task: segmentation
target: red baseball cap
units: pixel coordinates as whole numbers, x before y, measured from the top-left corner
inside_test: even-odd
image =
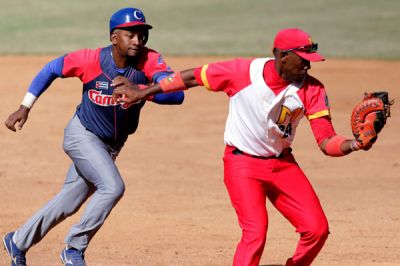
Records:
[[[318,44],[313,42],[311,36],[307,33],[300,29],[296,28],[288,28],[280,31],[277,34],[274,41],[274,47],[287,52],[291,51],[301,57],[309,61],[316,62],[326,60],[317,52]]]

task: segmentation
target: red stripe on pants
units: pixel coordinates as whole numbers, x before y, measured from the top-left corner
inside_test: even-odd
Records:
[[[234,208],[237,214],[239,224],[242,230],[242,237],[237,247],[233,262],[233,266],[258,266],[264,249],[268,225],[268,217],[266,207],[266,200],[267,196],[277,209],[296,229],[301,236],[296,249],[290,261],[291,265],[310,265],[321,249],[329,233],[328,228],[328,223],[317,196],[310,183],[290,153],[282,158],[270,159],[263,160],[244,155],[236,155],[232,154],[233,147],[226,146],[224,158],[224,181]]]

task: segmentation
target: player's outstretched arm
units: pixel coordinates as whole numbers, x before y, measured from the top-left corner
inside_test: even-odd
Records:
[[[182,91],[195,86],[199,85],[195,78],[194,73],[194,69],[188,69],[183,71],[175,73],[165,78],[159,83],[153,85],[145,89],[139,89],[137,85],[132,83],[127,79],[121,76],[118,77],[113,80],[112,84],[115,88],[113,92],[113,97],[114,101],[121,103],[125,103],[130,104],[147,98],[153,95],[160,93],[166,93],[171,92]]]
[[[6,127],[11,130],[15,132],[16,131],[15,124],[18,123],[18,128],[20,131],[28,118],[28,116],[30,109],[27,107],[23,105],[21,105],[18,110],[9,115],[9,116],[5,122]]]
[[[5,126],[9,129],[15,132],[16,131],[15,124],[18,123],[18,129],[21,130],[27,119],[29,114],[30,110],[38,98],[51,84],[55,79],[62,76],[63,60],[65,56],[60,56],[62,57],[57,58],[46,64],[38,74],[34,78],[23,100],[21,105],[18,110],[9,115],[9,116],[5,122]]]

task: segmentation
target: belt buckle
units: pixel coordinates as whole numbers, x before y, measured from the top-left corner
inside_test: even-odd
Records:
[[[243,152],[237,148],[236,147],[233,151],[232,149],[232,154],[237,155],[243,155]]]

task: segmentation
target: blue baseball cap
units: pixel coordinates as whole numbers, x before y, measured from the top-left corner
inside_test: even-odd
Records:
[[[140,9],[134,8],[123,8],[114,13],[110,18],[110,34],[114,29],[121,28],[125,28],[130,27],[139,26],[143,27],[147,29],[152,29],[152,26],[146,23],[146,21],[145,17],[143,13]]]

